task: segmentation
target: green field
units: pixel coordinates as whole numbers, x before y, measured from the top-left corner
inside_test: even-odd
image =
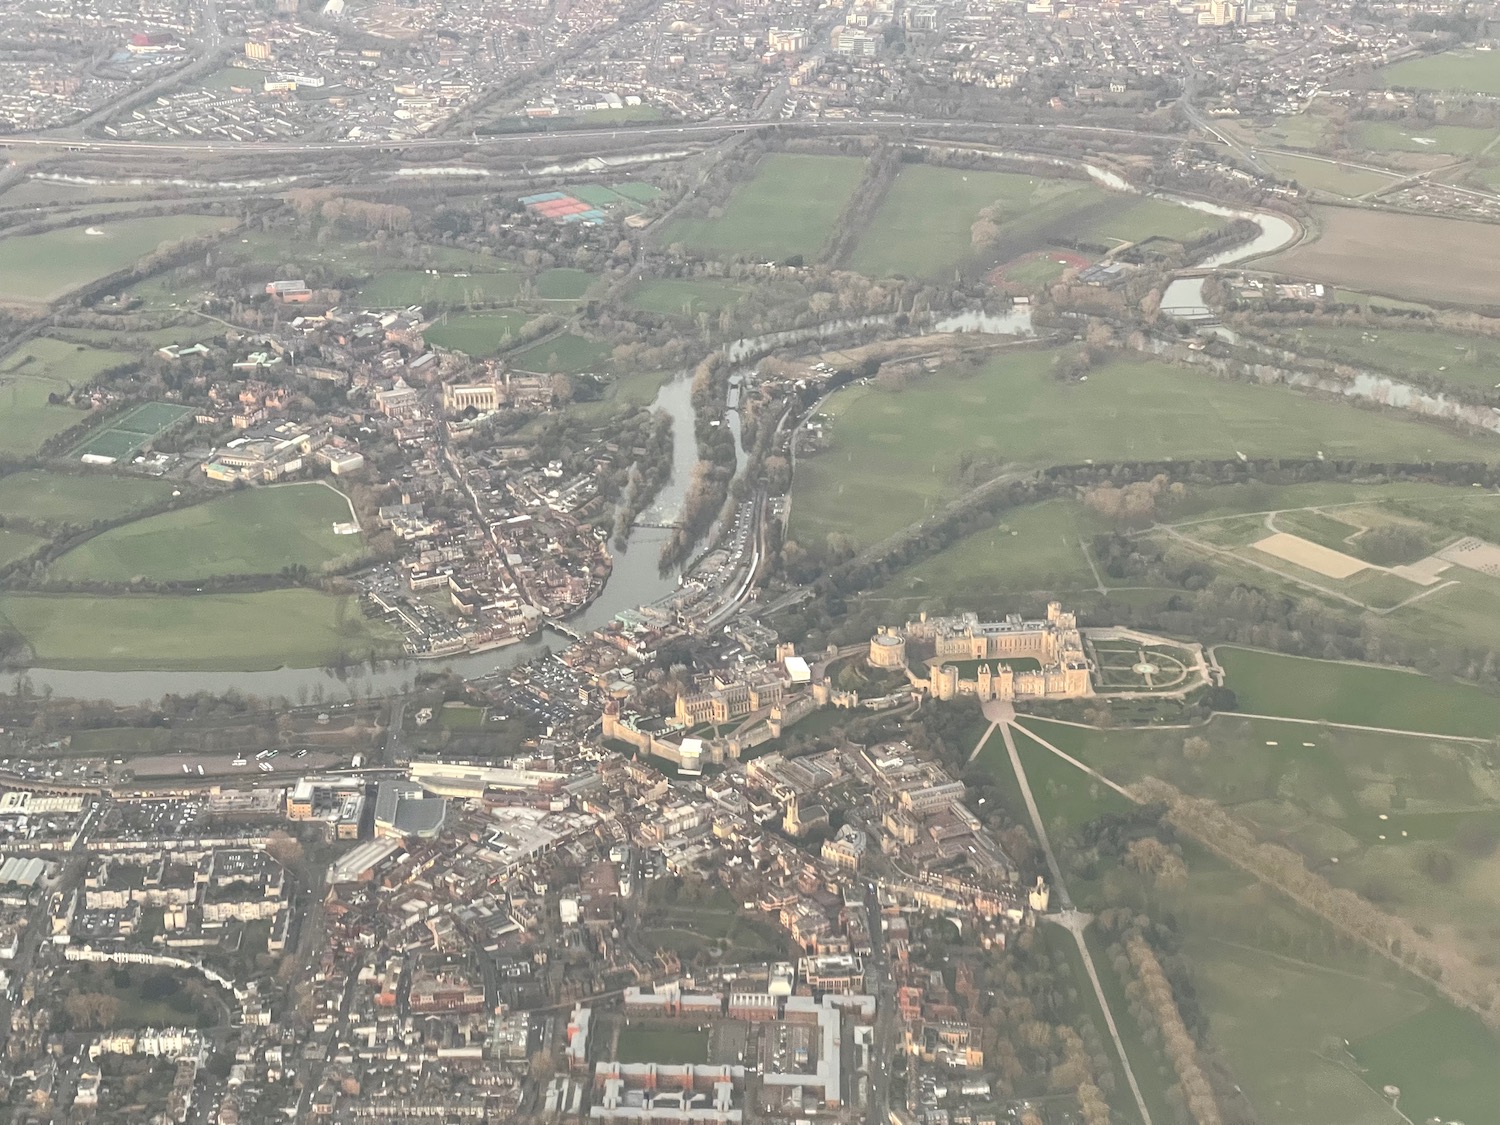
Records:
[[[155,438],[166,432],[191,413],[190,408],[166,402],[145,402],[129,409],[90,431],[70,453],[74,456],[108,457],[117,460],[124,460],[131,457]]]
[[[1394,183],[1395,176],[1310,158],[1275,154],[1267,154],[1260,159],[1284,179],[1293,180],[1304,187],[1349,197],[1357,197]]]
[[[477,358],[490,356],[510,345],[523,327],[534,317],[530,314],[516,310],[498,310],[493,312],[447,314],[424,332],[424,339],[430,345],[461,352]]]
[[[1148,361],[1114,361],[1091,371],[1087,383],[1063,383],[1052,377],[1052,352],[1014,352],[974,372],[943,371],[897,391],[874,385],[847,388],[832,396],[824,410],[832,418],[827,449],[799,460],[794,484],[791,537],[811,543],[837,530],[868,544],[922,518],[967,491],[959,476],[965,456],[990,469],[977,479],[1011,468],[1132,459],[1256,456],[1350,456],[1398,460],[1495,458],[1495,444],[1401,418],[1345,408],[1275,387],[1234,383]]]
[[[595,279],[595,275],[583,270],[570,268],[555,268],[544,271],[537,276],[534,282],[534,292],[537,299],[575,301],[581,299]]]
[[[330,564],[360,556],[364,546],[360,536],[335,536],[331,525],[352,520],[348,502],[340,494],[321,484],[296,485],[243,489],[203,503],[163,513],[107,530],[58,558],[48,574],[59,581],[125,583],[139,576],[154,581],[188,581],[217,576],[274,574],[289,566],[304,566],[315,574]]]
[[[1138,912],[1167,915],[1181,934],[1197,1002],[1208,1019],[1208,1036],[1266,1125],[1401,1125],[1378,1092],[1381,1085],[1410,1077],[1416,1099],[1407,1111],[1461,1118],[1473,1125],[1496,1125],[1500,1104],[1493,1097],[1496,1039],[1476,1019],[1431,996],[1392,966],[1337,937],[1241,874],[1189,843],[1183,848],[1190,878],[1181,890],[1146,889],[1141,878],[1116,862],[1076,871],[1068,878],[1074,897],[1087,909],[1129,904]],[[1221,719],[1211,724],[1215,753],[1195,769],[1221,786],[1221,797],[1233,786],[1221,774],[1321,802],[1338,785],[1361,784],[1366,744],[1343,743],[1336,759],[1347,775],[1322,768],[1327,748],[1310,750],[1264,749],[1261,760],[1243,763],[1266,732],[1297,731],[1291,724],[1228,720],[1243,730],[1220,730]],[[1065,857],[1073,854],[1067,838],[1092,818],[1126,807],[1119,798],[1021,733],[1015,740],[1044,820]],[[1048,740],[1114,777],[1183,771],[1181,743],[1184,731],[1100,732],[1028,720]],[[1009,766],[996,738],[978,760],[992,771],[1009,808],[1020,808]],[[1138,1040],[1126,1004],[1114,1011],[1133,1061],[1140,1068]],[[1441,1084],[1418,1072],[1441,1057],[1454,1060]],[[1103,942],[1093,931],[1089,940],[1098,961]],[[1421,740],[1396,738],[1407,748],[1421,747]],[[1410,771],[1420,775],[1427,762],[1416,760]]]
[[[1311,353],[1353,363],[1362,364],[1400,375],[1427,375],[1461,386],[1488,391],[1500,384],[1500,340],[1448,330],[1397,326],[1366,327],[1335,325],[1303,325],[1280,330],[1301,343]]]
[[[651,279],[632,286],[625,297],[626,304],[632,308],[665,316],[695,316],[700,313],[716,313],[736,303],[746,295],[748,288],[728,282],[710,279],[691,280],[671,279]]]
[[[973,171],[926,165],[903,166],[857,247],[851,262],[853,268],[874,275],[936,276],[978,259],[993,265],[1053,243],[1079,243],[1103,247],[1157,237],[1179,241],[1222,225],[1222,220],[1176,204],[1110,191],[1089,182],[1012,173]],[[976,247],[972,228],[982,209],[995,206],[996,238]]]
[[[640,105],[615,108],[592,109],[582,112],[577,119],[591,126],[622,124],[647,123],[663,119],[662,111],[650,105]]]
[[[570,374],[607,370],[612,349],[608,343],[589,339],[572,332],[566,332],[548,339],[511,354],[507,358],[513,367],[520,370],[547,373],[559,372]]]
[[[1092,587],[1095,583],[1082,543],[1111,526],[1104,520],[1076,502],[1059,500],[1010,510],[992,527],[969,535],[941,551],[895,573],[876,594],[877,599],[908,603],[902,610],[910,610],[930,602],[932,606],[982,612],[1002,596],[1029,593],[1051,596]]]
[[[963,170],[923,164],[902,166],[851,259],[851,267],[871,275],[931,276],[961,265],[976,254],[970,230],[982,209],[995,206],[1002,225],[1020,222],[1050,200],[1076,201],[1090,191],[1081,181],[1057,180],[1015,173]]]
[[[1497,139],[1496,130],[1463,126],[1410,124],[1394,122],[1361,122],[1353,129],[1353,141],[1359,147],[1374,151],[1422,152],[1460,156],[1473,156]]]
[[[447,703],[438,709],[439,725],[445,730],[476,730],[483,729],[487,708],[452,703]]]
[[[1235,691],[1242,712],[1480,738],[1493,738],[1500,729],[1500,696],[1469,685],[1441,682],[1428,677],[1398,670],[1314,660],[1221,645],[1216,654],[1226,673],[1226,684]]]
[[[324,594],[311,590],[274,590],[260,594],[209,594],[179,597],[89,597],[81,595],[0,594],[0,614],[28,641],[36,664],[42,667],[119,671],[145,668],[240,671],[282,667],[314,668],[347,658],[358,662],[373,654],[387,657],[401,650],[401,639],[381,623],[364,618],[357,598]]]
[[[124,352],[90,348],[44,337],[28,340],[0,360],[0,453],[23,456],[35,453],[48,439],[88,419],[88,412],[75,407],[48,403],[49,394],[66,394],[70,388],[84,385],[105,371],[129,362],[134,357]]]
[[[8,528],[0,528],[0,566],[4,566],[27,556],[41,547],[47,541],[41,537]]]
[[[523,274],[512,272],[435,273],[410,269],[399,269],[377,274],[360,289],[359,299],[368,306],[380,308],[402,308],[414,305],[452,308],[479,307],[513,302],[521,293]]]
[[[620,1027],[618,1040],[617,1061],[628,1063],[650,1062],[660,1064],[705,1063],[708,1056],[708,1036],[706,1032],[664,1021],[637,1021]]]
[[[1494,95],[1500,95],[1500,52],[1482,52],[1466,49],[1408,60],[1383,69],[1380,73],[1389,86],[1433,90],[1453,90]]]
[[[0,239],[0,301],[28,305],[48,303],[81,286],[125,268],[163,245],[234,226],[236,219],[203,215],[172,215],[102,222],[94,226],[69,227],[40,234]]]
[[[1328,118],[1308,112],[1295,115],[1279,116],[1267,125],[1254,127],[1260,143],[1274,147],[1287,147],[1317,150],[1322,148],[1325,143],[1328,126]]]
[[[832,231],[833,225],[864,173],[864,159],[780,153],[764,157],[751,179],[736,186],[719,218],[679,218],[670,223],[656,236],[660,244],[682,243],[688,250],[706,254],[739,254],[763,258],[786,258],[799,254],[810,260],[815,258]]]
[[[86,524],[102,519],[116,518],[133,510],[148,507],[170,496],[173,486],[165,481],[97,474],[77,475],[37,471],[12,473],[0,479],[0,516],[43,522]]]

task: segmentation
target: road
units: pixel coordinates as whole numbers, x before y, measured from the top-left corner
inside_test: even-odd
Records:
[[[865,901],[870,930],[872,952],[867,965],[867,979],[875,981],[876,1013],[871,1058],[870,1093],[865,1125],[887,1125],[890,1102],[891,1065],[898,1043],[900,1022],[897,1011],[894,982],[885,945],[885,936],[875,883],[867,883]]]
[[[814,121],[789,123],[758,121],[713,120],[681,125],[643,125],[628,128],[577,130],[520,134],[349,141],[265,142],[201,141],[119,141],[71,136],[57,131],[33,135],[8,135],[0,143],[13,149],[35,146],[93,152],[253,155],[314,155],[323,153],[436,149],[531,153],[556,142],[567,142],[564,147],[590,153],[598,151],[595,142],[624,137],[645,142],[705,140],[728,134],[783,129],[829,133],[871,133],[992,129],[1048,133],[1064,132],[1185,142],[1191,137],[1115,127],[1069,124],[995,123],[921,119],[898,119],[887,121]]]

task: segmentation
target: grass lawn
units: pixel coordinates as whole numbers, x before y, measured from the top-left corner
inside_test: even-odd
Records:
[[[694,280],[672,279],[652,279],[631,287],[625,298],[628,307],[665,316],[694,316],[700,312],[715,313],[738,302],[746,293],[746,288],[728,282],[711,279]]]
[[[1387,309],[1410,311],[1431,311],[1431,306],[1399,299],[1337,287],[1334,291],[1334,299],[1337,303],[1353,305],[1360,308]]]
[[[29,555],[38,549],[47,541],[43,538],[7,528],[0,528],[0,566],[4,566]]]
[[[583,270],[570,268],[555,268],[544,271],[535,278],[534,287],[535,296],[539,299],[575,301],[582,298],[589,287],[595,280],[595,275]]]
[[[522,274],[509,272],[468,273],[463,276],[443,273],[433,274],[418,270],[402,269],[377,274],[361,288],[359,295],[362,302],[371,307],[402,308],[412,305],[425,305],[454,308],[502,304],[515,300],[521,293]]]
[[[1334,325],[1310,325],[1287,328],[1283,331],[1301,341],[1310,353],[1369,366],[1399,375],[1418,374],[1433,376],[1456,385],[1489,391],[1500,384],[1500,340],[1448,330],[1398,326],[1367,327]]]
[[[983,613],[996,597],[1031,592],[1053,596],[1066,591],[1093,587],[1095,582],[1080,542],[1110,528],[1109,524],[1081,504],[1063,499],[1006,511],[995,526],[969,535],[934,555],[896,572],[873,598],[905,602],[895,616],[932,604],[943,608],[958,607]]]
[[[710,254],[742,254],[762,258],[815,257],[832,231],[833,225],[864,173],[865,160],[855,157],[776,153],[763,158],[751,179],[737,185],[719,218],[681,218],[673,221],[657,236],[660,244],[683,243],[689,250]]]
[[[1463,436],[1403,418],[1353,410],[1276,387],[1233,383],[1149,361],[1115,361],[1091,371],[1087,383],[1062,383],[1051,376],[1051,351],[1014,352],[974,372],[942,371],[897,391],[875,385],[852,387],[834,394],[824,409],[832,418],[827,449],[798,461],[790,537],[813,543],[830,532],[847,532],[859,543],[871,543],[933,512],[966,491],[959,478],[962,459],[986,463],[995,470],[1098,460],[1254,456],[1369,456],[1384,459],[1492,459],[1500,452],[1492,442]]]
[[[1500,1119],[1500,1047],[1475,1014],[1448,1006],[1434,1006],[1391,1028],[1369,1032],[1352,1042],[1352,1053],[1373,1086],[1398,1085],[1401,1110],[1412,1120],[1460,1120],[1469,1125],[1492,1125]]]
[[[86,420],[88,412],[76,407],[48,403],[50,393],[66,394],[70,386],[85,384],[104,371],[130,361],[134,357],[124,352],[90,348],[42,336],[29,340],[0,360],[0,453],[23,456],[35,453],[46,440]]]
[[[1397,670],[1306,659],[1221,645],[1216,654],[1226,673],[1226,683],[1237,695],[1240,710],[1247,712],[1490,739],[1500,730],[1500,696],[1472,686],[1442,682],[1420,675]]]
[[[451,730],[483,730],[487,709],[452,703],[443,705],[438,710],[439,723],[443,728]]]
[[[662,111],[650,105],[639,105],[587,110],[578,115],[578,120],[589,125],[604,125],[641,123],[657,121],[663,118]]]
[[[1440,1058],[1452,1058],[1447,1085],[1415,1079],[1421,1098],[1432,1092],[1439,1098],[1407,1107],[1409,1113],[1459,1115],[1467,1122],[1495,1123],[1494,1086],[1496,1039],[1474,1019],[1431,995],[1390,965],[1348,944],[1217,859],[1191,845],[1184,849],[1190,879],[1180,892],[1146,888],[1139,877],[1116,863],[1101,864],[1092,874],[1068,879],[1074,898],[1087,908],[1134,902],[1138,910],[1169,912],[1182,936],[1196,999],[1209,1019],[1209,1033],[1261,1120],[1270,1124],[1401,1125],[1377,1089]],[[1067,837],[1086,821],[1119,808],[1122,800],[1021,735],[1017,746],[1053,843],[1068,852]],[[1035,721],[1045,737],[1112,776],[1117,762],[1143,774],[1160,768],[1152,747],[1167,755],[1166,739],[1179,744],[1184,732],[1093,732]],[[1003,790],[1015,787],[1009,766],[996,740],[979,756]],[[1128,1006],[1114,1010],[1133,1061],[1141,1067]],[[1217,750],[1202,770],[1234,766],[1229,750]],[[1294,788],[1319,778],[1303,771],[1282,784]],[[1236,720],[1248,733],[1291,724],[1252,724]],[[1091,949],[1102,952],[1098,934],[1090,934]],[[1407,1067],[1399,1056],[1403,1049],[1413,1052]],[[1345,762],[1357,768],[1357,754]],[[1352,1057],[1341,1045],[1353,1043]],[[1317,752],[1302,752],[1311,763]]]
[[[1275,147],[1281,146],[1316,150],[1322,148],[1326,138],[1328,118],[1310,113],[1276,117],[1269,125],[1254,129],[1261,143]]]
[[[1359,122],[1353,132],[1354,142],[1360,147],[1374,151],[1428,152],[1471,157],[1496,139],[1496,130],[1464,126],[1438,125],[1428,126],[1416,123],[1388,122]]]
[[[558,372],[573,374],[607,369],[612,351],[611,346],[605,342],[591,340],[572,332],[565,332],[560,335],[542,341],[512,354],[507,358],[515,369],[547,373]]]
[[[1381,74],[1389,86],[1434,90],[1457,90],[1495,95],[1500,94],[1500,52],[1479,52],[1468,48],[1404,61],[1383,69]]]
[[[138,576],[157,581],[185,581],[216,576],[270,574],[298,564],[317,574],[325,565],[362,554],[362,537],[334,535],[332,524],[352,520],[348,503],[341,495],[319,483],[286,486],[243,489],[199,504],[170,511],[112,528],[61,556],[51,567],[50,577],[65,581],[124,583]]]
[[[77,475],[38,471],[12,473],[0,479],[0,516],[48,522],[85,524],[149,506],[171,495],[173,485],[165,481],[98,474]]]
[[[637,1021],[620,1027],[618,1040],[617,1061],[625,1063],[651,1062],[661,1064],[706,1063],[708,1056],[708,1033],[662,1021]]]
[[[373,653],[384,656],[400,651],[400,639],[382,624],[365,619],[355,597],[325,595],[312,590],[292,589],[250,594],[186,596],[132,596],[110,597],[0,594],[0,614],[28,640],[38,666],[89,670],[200,669],[243,671],[282,667],[316,667],[338,662],[342,657],[360,661]]]
[[[1261,157],[1262,161],[1285,179],[1294,180],[1304,187],[1350,197],[1360,196],[1395,182],[1393,176],[1302,157],[1268,154]]]
[[[164,244],[234,226],[235,218],[201,215],[172,215],[110,221],[91,226],[69,227],[34,235],[19,236],[0,240],[0,301],[31,305],[51,302],[78,287],[125,268]]]
[[[517,310],[497,310],[492,312],[447,314],[424,333],[424,339],[430,345],[461,352],[474,357],[491,356],[510,344],[526,323],[533,319],[533,315]]]
[[[997,205],[1000,224],[1016,223],[1046,201],[1088,195],[1089,187],[1082,182],[1011,173],[956,169],[924,164],[903,165],[856,249],[850,266],[871,275],[933,276],[960,266],[975,253],[970,229],[982,209]]]

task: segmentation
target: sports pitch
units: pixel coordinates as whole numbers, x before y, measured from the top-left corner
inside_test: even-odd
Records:
[[[169,596],[0,595],[0,615],[26,638],[38,666],[92,670],[189,669],[252,670],[282,667],[314,667],[400,652],[400,638],[384,624],[364,618],[356,597],[327,595],[313,590],[293,589],[250,594]]]
[[[349,503],[340,493],[320,483],[242,489],[208,501],[111,528],[61,556],[50,568],[49,576],[60,581],[124,583],[140,576],[153,581],[187,581],[220,576],[274,574],[289,566],[304,566],[316,574],[330,564],[359,557],[364,550],[361,536],[334,535],[333,524],[352,521]]]
[[[157,437],[169,430],[190,413],[189,408],[169,403],[149,402],[132,408],[122,415],[98,427],[71,451],[74,457],[100,457],[118,461],[127,460]]]
[[[0,516],[50,523],[88,524],[97,520],[116,518],[133,510],[149,506],[168,498],[173,486],[164,481],[89,473],[77,475],[38,471],[9,474],[0,479]]]
[[[736,186],[719,218],[677,218],[659,233],[657,241],[663,245],[680,242],[690,249],[706,253],[751,255],[764,258],[815,257],[831,234],[835,222],[862,177],[866,162],[860,158],[778,153],[763,158],[751,179]]]

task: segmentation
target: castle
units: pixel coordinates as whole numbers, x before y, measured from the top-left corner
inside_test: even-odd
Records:
[[[1018,615],[1007,616],[1003,621],[981,622],[975,613],[929,618],[925,613],[898,630],[883,628],[871,639],[867,661],[876,668],[906,667],[906,649],[910,643],[931,644],[934,651],[925,679],[915,671],[907,670],[914,686],[925,688],[934,699],[949,700],[965,695],[1005,701],[1028,698],[1073,698],[1093,695],[1090,670],[1075,614],[1050,601],[1044,620],[1024,620]],[[1034,662],[1038,667],[1031,670],[1014,666],[1023,662]]]

